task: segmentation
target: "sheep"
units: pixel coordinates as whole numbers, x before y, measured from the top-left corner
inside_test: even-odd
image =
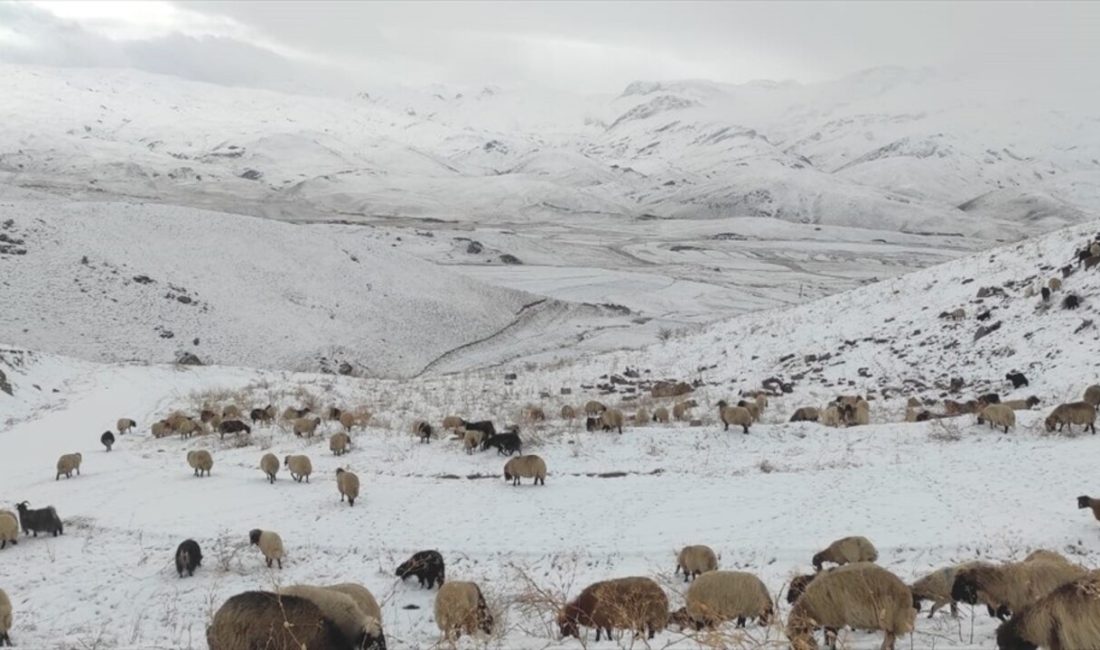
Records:
[[[362,585],[357,583],[340,583],[326,586],[322,588],[347,595],[353,600],[359,609],[368,619],[377,630],[377,635],[372,646],[369,638],[365,650],[385,650],[386,646],[382,632],[382,617],[381,610],[376,599],[370,591]]]
[[[1084,393],[1083,401],[1095,407],[1100,406],[1100,385],[1092,385],[1087,387]]]
[[[1048,432],[1053,432],[1056,425],[1059,432],[1067,425],[1072,434],[1072,424],[1079,424],[1084,425],[1085,430],[1090,430],[1095,434],[1096,407],[1086,402],[1074,402],[1057,406],[1045,420],[1045,427]]]
[[[211,410],[205,408],[200,411],[200,421],[204,424],[210,423],[216,420],[220,421],[220,417],[212,410]]]
[[[933,601],[928,618],[933,618],[936,612],[945,605],[949,605],[952,617],[957,617],[958,609],[956,601],[952,598],[951,593],[955,578],[959,569],[974,565],[976,563],[964,563],[964,564],[941,568],[919,579],[910,586],[913,597],[913,608],[920,612],[920,601],[927,600]]]
[[[293,422],[293,421],[304,417],[312,411],[308,406],[300,409],[296,409],[292,407],[287,407],[281,415],[281,419]]]
[[[736,406],[747,409],[750,413],[754,422],[758,421],[760,417],[760,411],[758,406],[755,401],[739,400]]]
[[[1049,288],[1044,286],[1045,287],[1041,287],[1040,292],[1041,298],[1044,303],[1049,302],[1051,291]]]
[[[510,431],[505,433],[489,436],[482,444],[483,451],[490,447],[494,447],[498,450],[498,455],[503,455],[522,454],[522,444],[517,431]]]
[[[183,578],[184,572],[190,577],[194,575],[194,570],[201,565],[202,557],[201,549],[197,542],[192,539],[187,539],[178,546],[175,555],[175,564],[177,572],[180,578]]]
[[[337,432],[330,437],[329,445],[330,449],[334,455],[339,456],[346,454],[351,444],[351,440],[347,433],[341,432]]]
[[[944,312],[941,316],[951,320],[957,321],[965,319],[966,315],[965,308],[960,307],[950,312]]]
[[[643,407],[639,407],[635,412],[633,419],[635,426],[642,426],[649,422],[649,414],[647,410]]]
[[[437,584],[443,586],[445,578],[445,567],[442,555],[437,550],[426,550],[415,553],[407,560],[397,567],[395,575],[403,581],[410,575],[417,577],[419,586],[431,589]]]
[[[1048,282],[1048,286],[1052,292],[1060,290],[1062,287],[1062,283],[1061,279],[1056,277],[1051,277]]]
[[[260,467],[267,477],[270,483],[273,484],[276,480],[276,476],[280,468],[280,464],[278,459],[273,453],[265,453],[260,462]]]
[[[259,547],[266,561],[267,568],[271,568],[273,563],[277,563],[279,569],[283,569],[282,560],[284,553],[284,547],[280,536],[276,532],[257,529],[252,529],[249,534],[250,545],[255,545]]]
[[[359,492],[359,479],[356,474],[338,467],[336,471],[337,486],[341,496],[341,502],[343,502],[346,496],[349,506],[354,506],[354,502],[358,498]]]
[[[75,471],[77,475],[80,475],[80,468],[82,461],[82,453],[63,454],[58,460],[56,464],[56,473],[55,480],[58,480],[63,473],[67,478],[71,478],[73,472]]]
[[[679,402],[674,405],[672,411],[672,418],[679,421],[687,420],[690,415],[690,409],[698,405],[695,400],[687,400],[685,401]]]
[[[561,419],[565,420],[572,421],[576,418],[576,412],[573,406],[569,405],[563,405],[560,411],[560,415]]]
[[[749,433],[749,427],[753,422],[752,416],[750,411],[743,407],[730,407],[725,400],[720,400],[717,405],[719,410],[719,416],[720,420],[724,425],[724,431],[728,431],[731,424],[742,426],[744,435]]]
[[[759,412],[762,413],[767,409],[769,402],[767,394],[762,392],[757,392],[755,395],[755,401],[757,405]]]
[[[154,438],[161,438],[171,434],[173,432],[172,428],[166,420],[161,420],[154,423],[151,427],[151,433]]]
[[[1100,242],[1093,242],[1088,249],[1089,256],[1092,257],[1100,256]]]
[[[5,644],[10,647],[14,645],[13,644],[9,634],[13,624],[12,607],[10,599],[4,590],[0,589],[0,646]]]
[[[416,420],[413,425],[412,432],[419,436],[420,442],[425,444],[429,443],[433,434],[433,430],[430,424],[423,420]]]
[[[670,420],[670,415],[668,409],[665,407],[658,407],[654,412],[653,417],[653,421],[667,424]]]
[[[546,417],[544,410],[540,407],[535,405],[528,405],[524,410],[522,415],[525,422],[531,423],[545,421]]]
[[[301,437],[304,435],[312,438],[322,419],[318,417],[313,418],[299,418],[293,421],[293,431],[296,437]]]
[[[465,451],[468,455],[472,455],[482,444],[486,440],[482,431],[471,430],[473,431],[463,431],[463,442]]]
[[[357,417],[353,413],[345,411],[341,415],[339,421],[344,428],[346,432],[350,433],[359,422]]]
[[[187,461],[189,465],[193,470],[193,475],[201,477],[204,475],[209,476],[213,464],[213,460],[209,451],[202,449],[191,451],[187,453]]]
[[[589,417],[586,417],[585,428],[586,432],[593,432],[600,428],[600,417]]]
[[[822,425],[832,427],[839,427],[842,422],[841,412],[838,406],[834,404],[829,404],[821,413],[820,421]]]
[[[698,630],[709,628],[726,621],[736,620],[738,628],[744,628],[748,619],[758,619],[761,626],[767,626],[774,612],[771,598],[766,587],[759,578],[749,573],[729,571],[712,571],[700,576],[685,593],[686,605],[676,617],[690,623]]]
[[[591,400],[585,404],[584,413],[589,416],[599,416],[607,407],[599,401]]]
[[[224,407],[222,410],[221,416],[223,420],[241,420],[242,414],[239,407],[231,404]]]
[[[545,485],[545,477],[547,473],[546,465],[543,459],[536,455],[526,455],[509,459],[504,467],[504,479],[512,481],[513,486],[521,485],[521,478],[533,478],[533,485]]]
[[[1063,584],[1084,575],[1085,570],[1062,559],[1039,558],[999,565],[980,563],[958,569],[951,591],[952,599],[973,605],[980,602],[986,605],[990,612],[1003,620]]]
[[[1039,647],[1057,650],[1100,648],[1100,572],[1095,571],[1060,586],[1014,614],[1010,620],[1002,624],[997,631],[996,637],[999,650],[1034,650]]]
[[[319,606],[306,598],[260,591],[248,591],[231,597],[219,608],[207,630],[207,640],[210,650],[252,650],[256,648],[323,648],[327,650],[361,650],[363,640],[347,639],[336,623],[328,618]]]
[[[600,423],[602,430],[609,431],[617,429],[618,434],[622,434],[622,429],[624,416],[621,410],[612,408],[604,410],[600,415]]]
[[[250,419],[254,427],[258,423],[269,425],[274,421],[276,413],[274,406],[270,404],[266,407],[261,409],[259,408],[253,408],[250,412]]]
[[[380,620],[365,613],[352,596],[337,590],[309,585],[294,585],[278,589],[280,597],[291,596],[305,599],[316,605],[324,615],[329,620],[339,629],[343,637],[354,642],[355,648],[374,649],[385,648],[384,638],[381,633]]]
[[[1004,404],[992,404],[985,407],[977,417],[977,422],[979,425],[987,422],[991,428],[1003,427],[1006,435],[1010,427],[1015,427],[1016,422],[1015,411],[1010,407]]]
[[[1085,271],[1093,268],[1100,264],[1100,255],[1092,255],[1084,260],[1083,264]]]
[[[1077,309],[1080,305],[1080,298],[1075,294],[1069,294],[1062,300],[1061,305],[1062,309],[1068,310],[1072,310]]]
[[[496,430],[492,422],[488,420],[483,421],[472,422],[462,421],[462,428],[468,431],[472,430],[481,431],[486,437],[490,437],[496,434]]]
[[[703,573],[716,570],[718,566],[718,559],[713,549],[705,545],[690,545],[682,548],[678,555],[674,575],[682,572],[684,576],[684,582],[688,582]]]
[[[878,553],[874,546],[867,538],[860,536],[849,536],[834,541],[824,550],[815,554],[811,560],[815,570],[820,571],[824,562],[829,562],[839,565],[862,562],[875,562],[878,558]]]
[[[1095,519],[1100,522],[1100,499],[1093,499],[1086,495],[1084,495],[1077,498],[1079,510],[1087,508],[1091,509]]]
[[[787,635],[794,650],[806,650],[817,647],[811,632],[818,627],[825,627],[827,644],[834,648],[838,628],[845,626],[863,630],[881,630],[885,633],[881,650],[894,650],[897,636],[909,633],[914,629],[916,614],[909,589],[898,577],[886,570],[871,563],[860,562],[837,568],[820,574],[806,586],[805,591],[795,602],[788,620]]]
[[[129,432],[133,429],[136,428],[137,424],[133,419],[125,418],[119,418],[116,423],[116,428],[121,436]]]
[[[0,549],[5,549],[8,543],[18,545],[19,527],[19,521],[15,514],[8,511],[0,511]]]
[[[1005,379],[1011,382],[1014,389],[1018,389],[1024,386],[1028,386],[1029,382],[1024,374],[1017,372],[1010,372],[1005,375]]]
[[[1040,399],[1035,396],[1031,396],[1026,399],[1018,400],[1007,400],[1002,402],[1001,404],[1013,410],[1029,410],[1040,403]]]
[[[304,477],[305,482],[309,483],[309,478],[312,472],[312,465],[308,456],[304,455],[286,455],[284,465],[290,469],[292,479],[300,483]]]
[[[204,430],[201,424],[189,418],[185,418],[178,421],[174,427],[174,431],[180,434],[182,438],[188,438]],[[219,421],[218,426],[222,425]]]
[[[223,440],[227,433],[239,434],[243,432],[250,435],[251,431],[251,427],[242,421],[234,419],[229,420],[224,420],[216,425],[221,437]]]
[[[63,525],[54,507],[50,506],[40,509],[30,509],[27,500],[16,505],[19,516],[20,525],[25,535],[32,534],[35,538],[39,532],[50,533],[55,537],[63,533]]]
[[[962,403],[952,400],[944,400],[944,406],[945,414],[949,416],[955,416],[977,412],[978,408],[978,404],[976,400],[972,400]]]
[[[326,420],[333,421],[339,421],[340,417],[344,411],[338,407],[332,406],[323,411],[323,415]]]
[[[815,422],[819,420],[820,412],[818,408],[814,407],[800,407],[794,412],[789,421],[792,422],[800,422],[804,421]]]
[[[855,406],[854,411],[854,415],[851,421],[852,425],[868,425],[870,422],[870,416],[869,411],[870,407],[868,402],[864,400],[859,400]]]
[[[105,447],[107,452],[110,452],[115,441],[115,437],[111,431],[106,431],[100,436],[100,441]]]
[[[655,581],[644,577],[628,577],[593,583],[584,589],[577,598],[566,605],[559,613],[557,622],[561,636],[579,638],[579,626],[596,628],[596,641],[600,641],[601,631],[610,639],[612,629],[632,630],[637,634],[645,633],[651,639],[668,624],[668,598]]]
[[[464,633],[472,637],[478,629],[487,634],[491,633],[494,621],[479,586],[472,582],[448,582],[440,587],[435,600],[434,611],[436,623],[446,640],[456,639]]]

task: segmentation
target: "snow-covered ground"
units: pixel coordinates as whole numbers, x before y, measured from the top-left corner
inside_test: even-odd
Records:
[[[64,537],[29,539],[0,552],[3,586],[15,603],[14,641],[25,647],[204,648],[204,629],[217,605],[238,591],[294,582],[362,581],[382,600],[386,631],[392,648],[431,648],[439,638],[431,617],[432,594],[392,577],[394,566],[415,550],[437,547],[446,557],[449,579],[476,579],[485,589],[501,623],[492,638],[462,645],[501,648],[579,648],[580,642],[556,640],[552,605],[594,580],[627,575],[656,576],[676,604],[683,586],[672,575],[676,550],[685,544],[708,543],[721,554],[720,566],[755,571],[781,601],[789,577],[808,570],[810,555],[841,535],[864,534],[878,546],[881,564],[908,581],[943,565],[976,558],[1016,559],[1037,548],[1052,548],[1091,568],[1100,567],[1100,530],[1089,512],[1076,510],[1076,496],[1093,492],[1095,436],[1046,436],[1041,422],[1053,404],[1074,400],[1097,378],[1098,331],[1093,323],[1100,302],[1100,270],[1075,271],[1047,307],[1024,287],[1053,276],[1100,227],[1093,222],[798,306],[742,316],[638,350],[601,355],[564,355],[556,361],[398,381],[231,368],[99,364],[32,352],[0,351],[12,396],[0,392],[0,490],[6,508],[21,500],[57,507],[67,525]],[[337,459],[327,451],[327,435],[303,441],[280,427],[255,430],[248,440],[150,438],[148,425],[176,408],[193,412],[204,403],[367,406],[375,413],[370,428],[354,434],[353,453]],[[526,451],[543,456],[551,470],[545,487],[511,487],[498,477],[505,459],[490,451],[467,456],[453,440],[421,445],[407,431],[418,416],[437,421],[449,413],[522,424]],[[643,382],[658,378],[698,380],[695,415],[702,425],[628,425],[623,435],[588,432],[555,416],[562,405],[597,398],[628,411],[673,402],[643,397]],[[1007,397],[1037,396],[1043,401],[1006,436],[974,423],[972,416],[904,424],[904,399],[915,395],[939,410],[942,397],[964,399],[991,389]],[[919,619],[912,647],[947,649],[991,648],[995,622],[963,606],[963,619]],[[714,405],[773,376],[792,384],[792,392],[775,398],[750,435],[720,431]],[[842,429],[786,421],[797,406],[818,405],[840,393],[872,397],[872,425]],[[309,485],[293,483],[284,472],[273,487],[256,467],[263,452],[310,454],[316,469]],[[268,571],[246,535],[254,526],[279,531],[291,555],[284,571]],[[200,541],[207,559],[193,579],[174,576],[172,551],[187,536]],[[333,472],[342,465],[360,474],[364,497],[353,509],[339,502]],[[138,420],[139,432],[122,437],[109,455],[99,447],[98,436],[121,416]],[[216,460],[211,478],[194,478],[184,459],[188,449],[210,448]],[[782,646],[780,631],[749,629],[744,644],[731,632],[724,647]],[[82,476],[54,481],[53,465],[58,455],[82,451]],[[536,426],[520,422],[518,413],[528,403],[541,404],[552,419]],[[700,648],[700,642],[669,630],[652,647]],[[1012,368],[1025,372],[1032,385],[1012,392],[1002,378]],[[849,632],[850,648],[878,647],[878,636]],[[1075,311],[1058,306],[1069,292],[1082,298]],[[938,315],[962,306],[965,320],[948,322]],[[998,287],[1005,294],[977,299],[981,287]],[[998,322],[1001,327],[975,340],[975,329]],[[947,389],[954,376],[966,382],[958,394]]]

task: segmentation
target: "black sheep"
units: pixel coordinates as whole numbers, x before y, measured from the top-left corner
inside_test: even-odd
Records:
[[[999,404],[1001,400],[997,393],[989,393],[978,396],[977,401],[985,405],[995,404]]]
[[[112,432],[108,430],[103,433],[100,438],[101,443],[106,447],[106,451],[110,452],[115,441],[115,437]]]
[[[1029,385],[1027,378],[1022,373],[1016,372],[1010,372],[1004,377],[1012,383],[1014,389]]]
[[[1063,309],[1076,309],[1080,305],[1080,301],[1079,297],[1074,294],[1071,294],[1066,296],[1063,300],[1061,305]]]
[[[498,455],[506,455],[510,456],[517,453],[521,453],[521,441],[518,432],[511,431],[506,433],[495,435],[487,438],[482,448],[494,447],[498,450]]]
[[[430,440],[433,434],[433,428],[426,422],[421,421],[417,426],[417,432],[420,437],[420,443],[430,443]]]
[[[254,426],[257,422],[269,420],[268,415],[265,409],[254,408],[250,412],[250,418]]]
[[[1043,302],[1048,302],[1051,294],[1051,290],[1047,287],[1041,287],[1041,294]]]
[[[192,539],[187,539],[178,546],[175,556],[175,565],[180,578],[184,576],[185,570],[188,576],[193,576],[195,568],[201,566],[202,556],[200,546]]]
[[[221,438],[224,439],[225,434],[230,433],[237,434],[243,432],[247,434],[251,434],[251,428],[243,422],[239,420],[225,420],[219,424],[219,431],[221,434]]]
[[[586,431],[591,432],[595,431],[600,428],[601,421],[599,417],[586,417]]]
[[[19,518],[24,534],[32,534],[37,537],[38,532],[50,533],[55,537],[63,533],[63,525],[54,507],[50,506],[42,509],[29,509],[29,503],[25,501],[16,505],[19,514]]]
[[[462,424],[463,428],[468,431],[478,431],[482,433],[486,439],[496,434],[496,431],[492,421],[485,420],[487,421],[468,422],[463,419]]]
[[[403,580],[410,575],[417,577],[420,587],[426,586],[430,589],[437,585],[443,586],[445,577],[445,569],[443,557],[438,551],[429,550],[415,553],[411,558],[399,565],[396,571],[396,575]]]

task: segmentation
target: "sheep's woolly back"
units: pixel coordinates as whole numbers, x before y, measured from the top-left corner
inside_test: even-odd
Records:
[[[280,468],[280,463],[278,458],[272,453],[267,453],[261,458],[260,467],[269,477],[274,478],[277,474]]]
[[[17,542],[20,530],[18,518],[14,514],[7,511],[0,511],[0,542]]]
[[[572,420],[576,418],[576,414],[575,410],[572,406],[568,405],[563,405],[560,412],[561,419]]]
[[[258,545],[265,558],[276,560],[281,559],[284,555],[284,550],[283,543],[280,536],[276,533],[272,531],[261,530],[259,536]]]
[[[1096,407],[1089,403],[1084,401],[1058,405],[1047,418],[1047,428],[1051,429],[1053,424],[1083,424],[1088,425],[1094,423],[1096,418]]]
[[[1063,560],[1036,559],[1029,561],[996,565],[983,564],[960,569],[956,576],[956,582],[962,580],[974,584],[977,589],[978,601],[995,609],[1004,606],[1012,612],[1016,612],[1062,585],[1085,574],[1084,569]]]
[[[1017,613],[997,631],[998,647],[1009,649],[1028,647],[1021,642],[1056,650],[1100,648],[1100,571],[1093,571],[1078,579],[1064,584]]]
[[[911,592],[897,576],[874,564],[864,562],[852,564],[819,574],[806,588],[794,605],[789,616],[788,634],[796,648],[795,638],[804,639],[814,629],[820,627],[850,627],[863,630],[881,630],[890,634],[899,635],[912,632],[917,611],[913,609]]]
[[[342,592],[310,585],[293,585],[279,590],[279,595],[289,595],[303,598],[317,605],[325,616],[337,626],[348,640],[355,641],[362,639],[373,628],[365,613],[361,611],[355,600],[350,596]]]
[[[987,422],[992,426],[1010,428],[1015,426],[1016,422],[1015,411],[1008,405],[999,403],[986,406],[981,412],[980,418]]]
[[[62,473],[70,472],[80,467],[82,460],[82,454],[79,453],[63,454],[57,462],[57,470]]]
[[[851,536],[836,540],[825,549],[814,557],[814,565],[819,566],[824,562],[832,562],[839,565],[861,562],[875,562],[878,558],[877,550],[867,538],[860,536]]]
[[[353,599],[360,610],[372,623],[374,627],[369,630],[373,636],[382,631],[382,616],[380,607],[372,593],[362,585],[355,583],[341,583],[327,586],[323,588],[344,594]]]
[[[478,626],[478,605],[480,598],[480,590],[475,582],[452,581],[446,583],[441,586],[436,596],[434,607],[435,618],[438,628],[445,634],[458,630],[462,630],[472,635]]]
[[[517,456],[507,461],[504,470],[505,474],[510,477],[533,478],[544,479],[547,473],[546,465],[543,459],[536,455]]]
[[[344,453],[351,444],[351,440],[347,433],[341,432],[333,434],[330,438],[330,451],[337,455]]]
[[[357,475],[346,470],[338,470],[336,475],[339,493],[348,497],[353,501],[359,496],[360,481]]]
[[[187,453],[187,460],[190,467],[197,470],[209,471],[212,467],[213,462],[211,454],[206,450],[194,450]]]
[[[747,619],[756,618],[770,614],[772,610],[772,601],[766,587],[760,579],[750,573],[729,571],[710,571],[698,577],[688,590],[685,596],[687,612],[692,619],[710,625],[743,617]]]
[[[744,427],[752,424],[753,420],[752,413],[749,409],[744,407],[720,405],[719,410],[720,420],[727,425],[735,425]]]
[[[0,588],[0,633],[6,634],[11,630],[13,621],[13,615],[11,601],[6,593]]]
[[[598,415],[606,410],[606,406],[600,402],[593,400],[586,402],[584,410],[587,415]]]
[[[312,475],[312,466],[311,461],[308,456],[302,455],[290,455],[285,459],[285,463],[292,473],[300,477]]]
[[[620,428],[623,426],[624,418],[622,411],[618,409],[606,409],[601,413],[600,418],[602,426],[613,429]]]
[[[319,607],[307,599],[288,595],[279,595],[268,592],[254,591],[238,594],[228,599],[218,610],[211,625],[207,630],[207,640],[210,650],[255,650],[258,639],[269,648],[324,648],[328,650],[350,650],[361,647],[345,637],[334,623],[326,618]]]
[[[589,586],[572,602],[566,606],[558,621],[566,620],[578,625],[629,630],[640,630],[647,627],[655,632],[667,628],[669,611],[667,597],[658,584],[651,579],[643,577],[629,577],[598,582]]]
[[[319,424],[320,418],[313,417],[315,418],[299,418],[294,421],[293,426],[293,430],[295,434],[300,435],[305,434],[312,437]]]
[[[1042,561],[1046,561],[1059,562],[1071,564],[1067,558],[1058,552],[1045,549],[1036,549],[1030,553],[1024,558],[1023,562]]]
[[[452,415],[444,417],[442,421],[442,429],[456,430],[464,426],[464,422],[461,417]]]
[[[690,545],[685,547],[679,552],[677,561],[679,569],[686,574],[703,573],[718,569],[718,564],[717,555],[709,546],[703,545]]]

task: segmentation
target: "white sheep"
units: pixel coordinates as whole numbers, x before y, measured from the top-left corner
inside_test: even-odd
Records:
[[[206,476],[209,476],[213,464],[213,460],[209,451],[201,449],[188,452],[187,457],[187,461],[189,465],[194,471],[194,475],[202,477],[204,472]]]
[[[269,482],[273,484],[276,480],[276,476],[280,468],[280,464],[277,457],[271,453],[267,453],[261,458],[260,467],[268,478]]]
[[[336,476],[338,489],[341,495],[342,503],[346,496],[349,506],[354,506],[354,503],[359,494],[359,480],[356,474],[339,467],[336,471]]]
[[[271,568],[273,563],[277,563],[279,569],[283,569],[282,562],[284,555],[284,547],[280,536],[276,532],[257,529],[252,529],[249,535],[251,545],[258,545],[266,561],[267,567]]]
[[[296,482],[301,482],[303,478],[309,484],[309,477],[312,472],[312,465],[308,456],[304,455],[289,455],[285,457],[285,466],[289,468],[292,477]]]
[[[67,478],[71,478],[73,472],[75,471],[77,475],[80,475],[80,468],[82,461],[82,453],[63,454],[58,460],[56,466],[57,471],[55,480],[58,480],[63,473]]]
[[[337,432],[331,436],[329,446],[334,455],[340,456],[346,453],[351,444],[351,440],[348,434],[343,432]]]

